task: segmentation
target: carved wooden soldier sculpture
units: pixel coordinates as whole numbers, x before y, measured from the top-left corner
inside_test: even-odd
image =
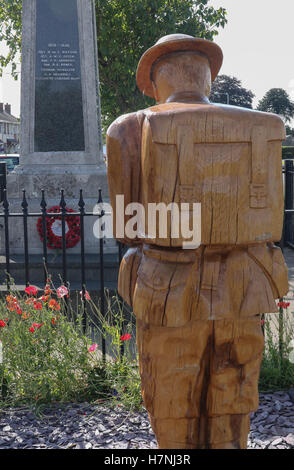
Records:
[[[231,106],[211,104],[208,99],[212,80],[216,77],[222,62],[222,51],[214,42],[175,33],[162,38],[142,56],[137,69],[137,85],[143,93],[156,99],[157,105],[119,118],[108,129],[107,146],[109,188],[116,221],[116,238],[131,245],[120,266],[119,293],[133,308],[137,321],[137,337],[143,398],[160,448],[246,448],[250,413],[258,407],[258,379],[264,344],[260,323],[260,314],[277,311],[275,300],[288,292],[287,269],[280,249],[272,243],[281,239],[283,215],[283,195],[281,165],[281,142],[285,138],[284,125],[278,116]],[[124,208],[131,202],[140,202],[147,212],[149,203],[201,203],[201,245],[193,249],[183,249],[183,235],[172,237],[170,220],[166,237],[160,236],[159,227],[155,235],[149,236],[147,219],[145,230],[135,239],[119,233],[130,217],[117,212],[116,195],[124,195]]]

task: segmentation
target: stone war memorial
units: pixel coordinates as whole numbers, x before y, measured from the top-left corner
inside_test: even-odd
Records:
[[[22,18],[22,65],[21,88],[21,141],[20,166],[7,177],[7,191],[11,212],[21,212],[22,190],[26,189],[26,196],[30,213],[40,212],[42,189],[44,189],[48,209],[60,203],[60,190],[63,188],[67,207],[76,210],[81,188],[85,203],[85,210],[92,211],[97,201],[99,187],[107,196],[107,180],[105,164],[103,160],[99,103],[96,25],[93,0],[24,0]],[[10,255],[23,254],[22,220],[15,218],[10,230]],[[31,217],[29,227],[29,254],[34,255],[42,254],[42,244],[36,226],[36,220]],[[93,234],[94,217],[85,219],[85,247],[88,253],[97,252],[97,240]],[[78,253],[80,249],[78,245],[69,252]],[[1,252],[4,250],[2,237]],[[55,228],[60,235],[60,227]]]
[[[281,239],[283,216],[283,192],[281,168],[281,144],[285,137],[284,124],[278,116],[227,105],[211,104],[208,99],[212,82],[218,74],[223,58],[221,49],[213,42],[181,34],[172,34],[162,38],[141,56],[137,71],[137,84],[142,93],[156,99],[156,106],[119,117],[109,128],[107,134],[108,177],[110,198],[118,223],[126,226],[131,218],[116,207],[117,195],[124,195],[124,204],[141,203],[147,219],[138,222],[143,229],[134,236],[117,234],[116,238],[131,246],[122,260],[119,278],[119,292],[126,302],[133,307],[137,324],[137,337],[143,398],[160,449],[246,449],[250,423],[250,413],[258,408],[258,379],[264,344],[260,315],[277,311],[275,300],[288,293],[287,269],[281,250],[274,243]],[[177,206],[181,217],[193,219],[194,204],[201,204],[201,242],[193,246],[184,245],[188,241],[181,231],[176,234],[174,223]],[[160,224],[151,232],[147,215],[150,203],[164,206],[173,205],[167,216],[167,233],[162,236]]]

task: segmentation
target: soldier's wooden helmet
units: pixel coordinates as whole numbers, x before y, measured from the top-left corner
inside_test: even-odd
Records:
[[[151,79],[151,71],[153,63],[160,57],[172,52],[189,51],[198,51],[205,55],[209,61],[211,72],[212,82],[216,77],[222,64],[223,56],[221,48],[215,43],[205,39],[197,38],[184,34],[170,34],[159,39],[156,44],[147,50],[142,56],[138,64],[136,78],[138,87],[144,94],[153,98],[153,89]]]

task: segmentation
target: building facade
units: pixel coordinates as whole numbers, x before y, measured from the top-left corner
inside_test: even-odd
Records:
[[[11,105],[9,104],[0,103],[0,153],[19,153],[19,147],[20,125],[20,121],[16,117],[11,114]]]

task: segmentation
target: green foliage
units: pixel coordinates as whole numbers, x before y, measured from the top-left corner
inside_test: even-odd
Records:
[[[5,384],[5,394],[2,388],[2,400],[13,403],[41,402],[68,401],[78,398],[85,386],[88,370],[91,366],[91,358],[88,352],[89,339],[81,333],[81,316],[78,317],[75,323],[69,322],[63,312],[64,308],[64,301],[60,311],[50,308],[49,302],[37,301],[33,302],[31,297],[27,296],[21,297],[15,292],[11,297],[12,301],[1,300],[0,307],[1,330],[0,335],[3,351],[2,378]]]
[[[2,74],[4,69],[8,64],[12,64],[12,73],[15,78],[17,78],[16,71],[16,57],[21,48],[21,24],[22,0],[6,0],[1,2],[0,9],[0,41],[4,41],[8,47],[8,52],[6,56],[0,55],[0,77]]]
[[[92,299],[88,299],[87,305],[92,314],[85,332],[84,328],[82,302],[73,312],[71,299],[59,298],[53,288],[51,292],[38,298],[32,295],[21,295],[15,291],[8,298],[0,300],[0,338],[4,361],[0,365],[0,407],[27,404],[31,406],[39,406],[45,403],[86,401],[107,402],[109,406],[121,404],[129,408],[139,407],[141,403],[140,380],[137,362],[129,353],[128,341],[126,341],[125,354],[121,356],[122,307],[119,313],[108,313],[104,319]],[[109,357],[104,361],[97,345],[92,343],[94,322],[99,322],[103,335],[110,331],[114,338],[114,357]],[[130,326],[126,325],[126,329],[131,330]]]
[[[231,105],[248,108],[252,108],[252,101],[255,95],[251,91],[246,89],[241,85],[241,81],[235,77],[231,77],[226,75],[219,75],[212,84],[212,88],[210,98],[211,101],[217,103],[222,103],[227,104],[227,93],[229,96],[229,104]]]
[[[293,327],[293,321],[290,317],[294,313],[289,313],[285,310],[283,314],[276,318],[272,315],[266,317],[264,326],[266,342],[261,369],[259,381],[259,388],[261,392],[267,392],[288,389],[294,386],[294,363],[290,360],[293,350],[292,343],[294,330]]]
[[[102,113],[103,124],[105,128],[119,115],[150,106],[153,102],[150,98],[144,97],[136,85],[136,70],[138,62],[145,50],[150,47],[161,37],[165,35],[179,32],[212,40],[217,33],[217,28],[222,27],[226,24],[225,10],[221,8],[216,10],[208,5],[209,0],[153,0],[96,0],[96,5],[98,44],[99,68],[101,87]]]
[[[142,405],[141,384],[138,365],[138,354],[135,346],[131,339],[136,337],[133,328],[133,313],[127,307],[117,294],[111,296],[106,290],[106,314],[102,316],[99,308],[93,301],[89,300],[89,306],[91,310],[90,318],[95,330],[99,330],[110,346],[109,353],[114,360],[108,361],[105,366],[104,373],[112,388],[112,396],[115,401],[118,401],[130,409],[137,409]],[[125,340],[121,340],[122,335]]]
[[[104,131],[117,116],[146,107],[153,103],[150,99],[143,96],[136,86],[136,70],[139,59],[145,50],[150,47],[161,37],[167,34],[179,32],[212,40],[218,34],[217,29],[226,25],[226,11],[222,8],[216,9],[209,5],[209,0],[95,0],[98,43],[98,57],[101,88],[102,120]],[[0,57],[0,75],[3,71],[3,67],[11,63],[14,75],[16,67],[15,63],[16,55],[21,46],[21,20],[22,2],[18,0],[7,0],[1,2],[0,11],[0,41],[4,40],[7,44],[9,49],[9,55]]]
[[[289,95],[284,89],[280,88],[271,88],[265,95],[258,104],[257,109],[261,111],[269,112],[277,114],[281,116],[287,122],[291,120],[294,116],[294,104],[291,100]]]
[[[282,148],[282,158],[285,159],[289,158],[289,159],[293,158],[294,160],[294,146],[285,146],[283,147]]]
[[[286,130],[286,135],[289,136],[293,136],[294,138],[294,128],[291,128],[291,127],[287,125],[285,126]]]

